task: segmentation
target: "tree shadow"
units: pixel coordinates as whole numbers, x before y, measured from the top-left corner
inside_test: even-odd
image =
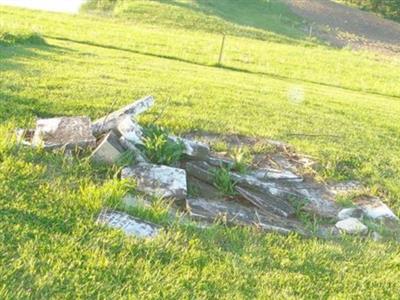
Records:
[[[261,31],[277,34],[288,39],[286,42],[297,40],[307,40],[307,34],[299,28],[303,24],[303,20],[291,13],[284,3],[276,1],[254,0],[238,0],[234,1],[228,0],[209,1],[205,0],[196,0],[193,2],[183,2],[176,0],[154,0],[160,3],[194,11],[203,14],[221,19],[234,25],[242,27],[244,31],[250,29]],[[219,32],[239,36],[244,35],[239,33],[235,34],[233,29],[232,32]],[[264,40],[269,38],[260,34],[257,38]]]

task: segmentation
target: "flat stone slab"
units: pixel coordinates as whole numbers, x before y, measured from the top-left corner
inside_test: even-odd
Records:
[[[146,163],[141,163],[134,167],[130,167],[122,169],[121,177],[122,179],[129,178],[134,178],[137,183],[137,190],[146,194],[166,198],[185,199],[187,194],[187,190],[186,171],[182,169],[159,165],[155,165]]]
[[[337,222],[335,226],[340,232],[348,234],[352,234],[356,235],[357,234],[365,234],[368,232],[368,228],[356,218],[347,218],[347,219]]]
[[[257,207],[261,210],[265,212],[273,213],[283,217],[288,217],[294,215],[295,211],[293,207],[289,203],[282,199],[278,199],[274,197],[270,197],[269,195],[259,193],[237,186],[235,189],[241,196]]]
[[[279,180],[296,181],[300,182],[303,181],[303,178],[292,172],[288,170],[279,170],[270,168],[266,168],[264,169],[260,169],[253,172],[252,171],[252,175],[258,179],[263,180]]]
[[[96,138],[92,135],[91,126],[91,120],[87,117],[59,117],[61,118],[41,119],[37,120],[36,128],[32,140],[32,146],[42,146],[46,149],[52,149],[64,147],[67,149],[95,147],[96,143]]]
[[[97,219],[97,223],[108,226],[108,227],[121,230],[128,236],[135,236],[139,238],[152,238],[158,235],[161,229],[161,227],[155,224],[135,218],[125,213],[106,209],[103,209]]]
[[[97,136],[104,133],[117,128],[119,123],[127,117],[133,118],[146,111],[154,105],[154,99],[151,95],[142,99],[136,101],[118,110],[113,112],[106,116],[95,121],[92,126],[93,134]]]
[[[125,116],[120,119],[117,125],[117,129],[121,136],[125,138],[128,141],[134,144],[135,145],[139,144],[143,144],[143,138],[142,127],[138,124],[132,120],[131,116]]]
[[[103,163],[111,164],[115,164],[121,157],[125,151],[125,148],[121,145],[117,136],[111,131],[104,137],[98,146],[93,152],[91,156],[92,160]]]
[[[202,198],[187,198],[186,204],[189,216],[195,219],[212,222],[216,220],[222,220],[230,224],[239,225],[245,225],[256,226],[264,230],[271,232],[276,232],[282,234],[287,234],[291,232],[297,232],[304,235],[308,235],[306,232],[298,222],[277,217],[276,215],[266,214],[258,210],[259,209],[246,206],[234,201],[228,201],[213,199],[215,200],[209,200]]]
[[[365,215],[373,219],[382,219],[386,218],[396,220],[400,220],[387,205],[383,203],[380,199],[373,197],[367,197],[357,201],[357,206],[363,211]]]
[[[200,142],[187,139],[180,137],[173,136],[169,136],[170,139],[175,142],[181,142],[184,146],[184,154],[188,156],[193,159],[202,160],[204,160],[208,158],[210,153],[210,149],[208,145],[205,144]]]

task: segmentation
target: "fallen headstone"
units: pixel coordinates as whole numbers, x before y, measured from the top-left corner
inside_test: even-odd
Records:
[[[279,180],[296,181],[300,182],[304,179],[303,178],[299,176],[288,170],[278,170],[270,168],[265,168],[267,169],[260,169],[253,172],[252,171],[252,175],[261,180]]]
[[[203,143],[179,137],[173,136],[169,136],[170,139],[175,142],[179,142],[183,144],[184,146],[184,154],[188,156],[193,159],[203,160],[208,158],[209,156],[210,150],[209,146]]]
[[[121,157],[125,151],[124,147],[120,143],[118,137],[111,131],[104,137],[96,149],[92,153],[91,157],[94,161],[99,162],[110,164],[115,164]]]
[[[141,163],[136,166],[124,168],[121,174],[121,179],[132,178],[136,179],[137,186],[136,187],[138,191],[143,192],[147,194],[166,198],[185,199],[187,192],[186,172],[182,169],[159,165],[155,165],[146,163]]]
[[[294,231],[304,235],[307,234],[300,224],[294,221],[278,218],[273,215],[264,213],[255,208],[245,206],[235,201],[228,201],[213,199],[215,200],[209,200],[202,198],[187,198],[186,204],[189,216],[195,219],[212,222],[216,220],[221,220],[229,224],[240,225],[253,225],[267,231],[280,233],[281,234],[287,234]]]
[[[261,210],[267,212],[273,213],[284,217],[288,217],[294,215],[295,211],[291,205],[284,200],[270,197],[267,195],[248,190],[242,187],[236,186],[235,188],[238,193],[244,198],[257,207]]]
[[[131,236],[135,236],[139,238],[152,238],[158,235],[160,231],[161,227],[155,224],[135,218],[125,213],[121,212],[114,211],[106,209],[103,209],[98,217],[97,222],[112,228],[122,230],[126,235]]]
[[[110,131],[111,130],[116,129],[121,121],[125,120],[126,117],[134,118],[147,110],[154,104],[154,98],[151,96],[149,96],[134,102],[102,118],[95,121],[92,126],[93,135],[97,136]]]
[[[347,218],[347,219],[337,222],[335,226],[340,232],[347,234],[355,234],[353,235],[361,234],[365,234],[368,232],[368,228],[356,218]]]
[[[42,146],[46,149],[52,149],[64,147],[67,149],[94,147],[96,144],[96,140],[91,131],[91,120],[87,117],[59,117],[61,118],[41,119],[37,120],[36,128],[32,140],[32,146]]]
[[[135,145],[139,144],[143,144],[143,135],[141,126],[135,122],[133,122],[131,117],[130,116],[126,116],[122,118],[121,118],[119,122],[118,121],[117,129],[121,136],[128,141],[134,144]]]

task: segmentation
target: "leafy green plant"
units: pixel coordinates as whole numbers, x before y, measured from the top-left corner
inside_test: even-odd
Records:
[[[181,158],[183,154],[184,149],[184,145],[180,142],[176,142],[168,138],[168,130],[156,125],[151,125],[143,129],[144,137],[145,135],[143,149],[146,156],[150,161],[157,164],[172,165],[178,162]]]
[[[214,177],[214,185],[219,191],[225,195],[230,196],[232,196],[236,194],[235,188],[236,184],[232,179],[230,175],[230,170],[227,168],[222,167],[220,168],[214,169],[213,173]]]

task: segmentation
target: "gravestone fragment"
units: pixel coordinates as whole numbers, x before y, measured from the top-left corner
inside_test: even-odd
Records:
[[[126,235],[131,236],[135,236],[139,238],[152,238],[158,235],[161,229],[161,227],[155,224],[135,218],[125,213],[106,209],[103,209],[97,219],[97,223],[116,229],[122,230]]]
[[[36,128],[32,140],[32,146],[42,146],[46,149],[52,149],[64,147],[67,149],[83,148],[94,147],[96,144],[96,140],[91,131],[91,120],[87,117],[59,117],[61,118],[41,119],[37,120]]]
[[[138,191],[143,192],[149,195],[162,197],[166,198],[185,199],[187,192],[186,172],[182,169],[159,165],[145,163],[141,163],[133,167],[127,167],[122,170],[121,177],[122,179],[129,178],[135,178],[137,185],[136,187]]]
[[[122,156],[125,151],[124,147],[120,143],[118,137],[111,131],[103,138],[97,148],[93,152],[91,156],[92,160],[97,162],[106,163],[111,165],[116,163]]]

